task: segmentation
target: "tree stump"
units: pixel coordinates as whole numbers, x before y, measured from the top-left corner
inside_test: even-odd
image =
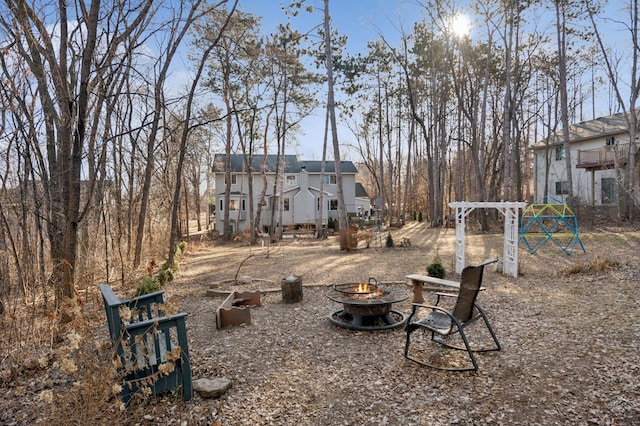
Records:
[[[302,281],[301,277],[294,276],[290,276],[281,280],[281,286],[283,302],[288,304],[291,303],[295,303],[299,302],[303,300],[303,296]]]

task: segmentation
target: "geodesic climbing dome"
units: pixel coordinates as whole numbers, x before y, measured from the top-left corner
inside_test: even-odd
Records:
[[[521,218],[521,230],[520,239],[532,255],[549,241],[551,241],[563,250],[564,254],[571,255],[576,245],[579,245],[584,253],[585,250],[578,233],[578,222],[576,217],[571,208],[561,201],[549,196],[545,196],[524,209]]]

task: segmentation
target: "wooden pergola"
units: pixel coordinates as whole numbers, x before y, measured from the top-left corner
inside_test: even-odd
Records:
[[[527,203],[523,202],[451,202],[449,206],[456,209],[456,244],[455,248],[456,262],[456,273],[460,274],[465,266],[465,219],[467,215],[477,208],[496,208],[504,217],[504,240],[503,263],[503,273],[517,278],[518,274],[519,209],[527,207]]]

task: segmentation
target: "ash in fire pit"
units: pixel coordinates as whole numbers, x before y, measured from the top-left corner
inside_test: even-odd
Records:
[[[368,283],[354,283],[336,284],[333,289],[326,295],[329,299],[343,305],[343,309],[332,313],[329,318],[332,323],[341,327],[360,330],[381,330],[390,329],[402,326],[406,320],[405,315],[401,312],[392,309],[392,304],[405,300],[409,297],[405,292],[394,289],[380,289],[375,279],[370,278]]]

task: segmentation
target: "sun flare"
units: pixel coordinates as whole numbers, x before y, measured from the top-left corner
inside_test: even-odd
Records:
[[[472,24],[470,18],[466,15],[462,13],[458,13],[452,17],[450,24],[450,29],[453,34],[457,37],[461,38],[467,36],[471,31]]]

